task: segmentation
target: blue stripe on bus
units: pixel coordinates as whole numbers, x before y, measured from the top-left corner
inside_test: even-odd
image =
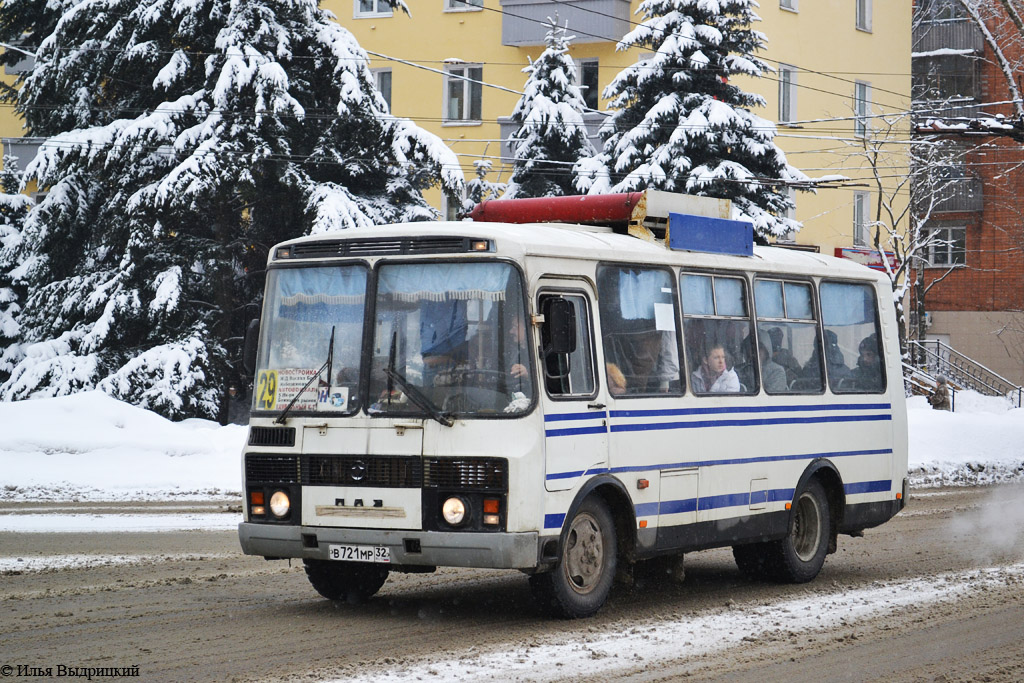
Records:
[[[697,497],[688,499],[661,502],[659,509],[659,514],[664,515],[691,512],[697,511],[698,501]]]
[[[607,417],[607,411],[595,412],[597,411],[587,411],[589,412],[574,413],[546,414],[544,418],[544,422],[550,422],[576,420],[603,419]]]
[[[713,407],[674,409],[642,410],[616,410],[610,411],[611,417],[647,417],[741,413],[774,412],[809,412],[832,411],[861,410],[890,410],[892,406],[888,403],[869,404],[788,405],[780,406],[748,406],[726,407]]]
[[[598,433],[603,434],[607,433],[607,428],[604,424],[595,426],[572,428],[555,429],[545,430],[545,437],[553,437],[579,435],[594,434]]]
[[[891,491],[892,484],[891,480],[878,480],[876,481],[858,482],[844,485],[844,490],[847,495],[880,492]]]
[[[610,432],[628,432],[720,427],[762,426],[788,424],[804,424],[871,421],[887,421],[892,419],[892,415],[843,415],[819,417],[795,417],[785,418],[742,420],[725,420],[655,423],[611,425]]]
[[[658,502],[651,502],[647,503],[641,503],[634,505],[636,518],[652,516],[659,514],[659,506],[662,504]]]
[[[636,518],[691,512],[731,507],[748,507],[752,504],[772,502],[792,501],[796,490],[791,488],[720,495],[669,501],[642,503],[634,505]],[[844,485],[846,494],[891,491],[891,481],[887,480],[874,481],[860,482]],[[544,529],[561,528],[566,514],[545,514]]]
[[[583,476],[587,471],[581,471],[559,472],[561,473],[550,474],[546,475],[546,480],[553,480],[573,478],[579,476]]]
[[[565,512],[558,514],[545,514],[544,525],[544,529],[557,528],[561,528],[562,525],[566,516]]]
[[[692,512],[698,509],[703,510],[730,507],[738,507],[771,502],[791,501],[796,489],[772,489],[772,490],[714,496],[650,503],[639,504],[635,506],[636,517],[645,517]]]
[[[866,455],[888,455],[893,453],[892,449],[870,449],[863,450],[771,456],[758,456],[742,458],[680,462],[657,465],[641,465],[606,468],[602,467],[589,470],[546,474],[546,480],[563,479],[606,472],[617,474],[621,473],[650,471],[722,465],[729,465],[800,460],[810,460],[818,458],[833,458]]]

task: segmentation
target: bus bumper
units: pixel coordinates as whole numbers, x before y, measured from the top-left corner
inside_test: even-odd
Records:
[[[269,559],[297,558],[328,560],[329,546],[335,544],[389,547],[392,565],[519,569],[532,569],[538,567],[539,535],[535,532],[509,533],[468,533],[396,530],[392,531],[342,528],[289,526],[244,522],[239,524],[239,538],[243,553],[263,556]]]

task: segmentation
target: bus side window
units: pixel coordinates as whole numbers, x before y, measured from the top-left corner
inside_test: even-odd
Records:
[[[761,364],[766,393],[773,394],[797,393],[818,394],[824,390],[821,344],[813,303],[813,291],[810,283],[763,279],[758,278],[754,286],[758,333],[763,349],[758,350],[767,359]]]
[[[601,314],[602,336],[609,392],[614,396],[646,396],[682,393],[677,324],[677,318],[672,273],[665,269],[610,266],[602,266],[598,272],[599,305]]]
[[[595,377],[592,350],[592,327],[586,298],[580,295],[560,293],[542,295],[538,301],[542,312],[559,311],[541,326],[542,365],[544,385],[550,396],[590,396],[595,390]],[[553,329],[552,324],[571,325],[573,330]]]
[[[681,279],[685,337],[691,387],[696,394],[739,393],[757,393],[759,386],[757,368],[759,362],[754,351],[754,336],[746,298],[746,281],[741,278],[692,274],[682,274]]]
[[[826,347],[834,343],[835,353],[850,359],[850,367],[843,366],[840,371],[833,370],[833,363],[829,362],[829,387],[835,393],[884,393],[886,383],[875,293],[871,286],[857,283],[823,282],[820,288],[823,325],[825,330]]]

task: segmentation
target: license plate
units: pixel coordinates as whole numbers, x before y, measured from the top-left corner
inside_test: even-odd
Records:
[[[328,545],[328,559],[332,560],[383,563],[390,563],[390,548],[381,546],[334,545]]]

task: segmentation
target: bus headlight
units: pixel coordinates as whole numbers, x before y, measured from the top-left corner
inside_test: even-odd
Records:
[[[443,503],[442,510],[442,516],[447,523],[452,526],[459,526],[465,521],[467,509],[466,503],[460,497],[450,497]]]
[[[270,508],[273,514],[279,518],[283,518],[287,516],[290,510],[290,501],[288,495],[283,491],[274,491],[270,499]]]

